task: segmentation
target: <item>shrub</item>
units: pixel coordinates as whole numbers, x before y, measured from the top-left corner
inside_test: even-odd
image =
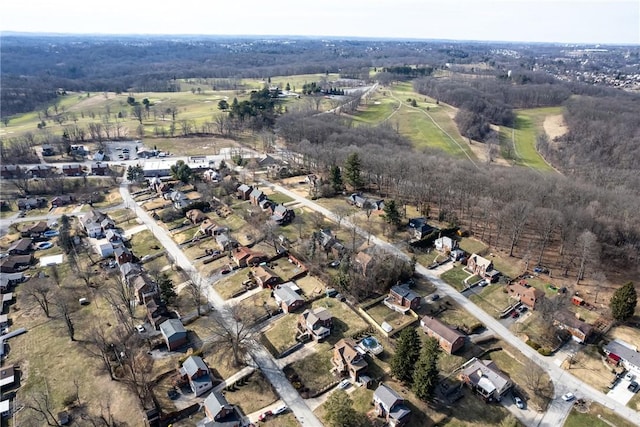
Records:
[[[544,356],[550,356],[552,353],[553,352],[549,349],[544,347],[537,349],[538,353],[539,353]]]
[[[541,346],[536,342],[529,339],[529,340],[525,341],[527,342],[525,343],[531,347],[536,350],[540,349]]]

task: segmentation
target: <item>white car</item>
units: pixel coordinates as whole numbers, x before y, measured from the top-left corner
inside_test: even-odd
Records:
[[[567,402],[569,402],[575,399],[575,395],[573,393],[569,392],[562,396],[562,399]]]
[[[630,372],[627,372],[625,376],[625,379],[629,381],[633,381],[635,379],[635,375]]]
[[[524,403],[520,397],[516,396],[514,397],[514,401],[516,405],[519,409],[523,409],[524,407]]]
[[[143,333],[145,332],[145,328],[144,325],[140,324],[135,327],[135,328],[138,333]]]
[[[276,408],[272,411],[273,415],[278,415],[283,413],[287,411],[288,409],[289,408],[285,405],[284,405]]]
[[[338,385],[338,389],[345,389],[351,385],[351,382],[347,379],[343,379]]]

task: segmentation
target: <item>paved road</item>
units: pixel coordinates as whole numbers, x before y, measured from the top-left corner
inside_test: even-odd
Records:
[[[195,281],[200,281],[203,285],[203,293],[218,314],[226,313],[224,301],[211,285],[211,279],[202,277],[197,271],[175,242],[169,237],[168,233],[157,224],[135,201],[130,194],[127,183],[125,180],[120,186],[120,192],[124,202],[130,206],[136,214],[148,227],[180,267]],[[256,366],[261,370],[277,391],[281,398],[303,426],[322,427],[321,423],[296,390],[292,386],[267,350],[257,342],[254,342],[250,353]],[[222,316],[222,320],[230,323],[234,320]]]
[[[548,373],[555,385],[555,397],[544,416],[534,424],[526,424],[531,426],[556,427],[563,425],[572,404],[562,401],[560,396],[569,391],[573,392],[577,397],[587,399],[603,405],[612,410],[622,417],[635,424],[640,420],[640,413],[617,402],[574,376],[569,372],[557,366],[552,359],[541,355],[526,344],[498,321],[441,279],[432,271],[417,263],[416,272],[431,281],[437,288],[439,294],[448,296],[483,323],[488,329],[507,343],[520,351],[530,360],[538,365]],[[261,184],[287,195],[301,204],[337,222],[337,218],[330,210],[283,187],[263,180]],[[372,242],[390,253],[409,261],[409,256],[393,245],[374,236],[370,236]],[[348,221],[343,219],[341,223],[348,227],[355,228],[361,236],[367,236],[366,232]]]

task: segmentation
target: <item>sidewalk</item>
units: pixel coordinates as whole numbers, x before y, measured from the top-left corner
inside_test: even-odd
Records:
[[[251,366],[247,366],[223,381],[211,390],[213,391],[220,392],[226,387],[234,383],[253,372],[255,368]]]

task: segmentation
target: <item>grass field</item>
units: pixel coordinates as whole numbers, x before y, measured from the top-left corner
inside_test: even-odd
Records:
[[[609,427],[613,426],[622,427],[632,427],[635,425],[627,421],[616,414],[612,411],[596,403],[591,403],[589,410],[585,413],[580,413],[574,407],[571,411],[565,422],[564,427],[582,427],[586,426],[593,427]]]
[[[536,137],[544,132],[543,124],[546,116],[561,114],[562,107],[550,107],[546,108],[541,108],[521,110],[517,111],[515,128],[500,127],[500,139],[504,157],[511,157],[518,165],[527,167],[544,172],[553,172],[554,170],[536,150]],[[504,154],[511,149],[511,155]]]

